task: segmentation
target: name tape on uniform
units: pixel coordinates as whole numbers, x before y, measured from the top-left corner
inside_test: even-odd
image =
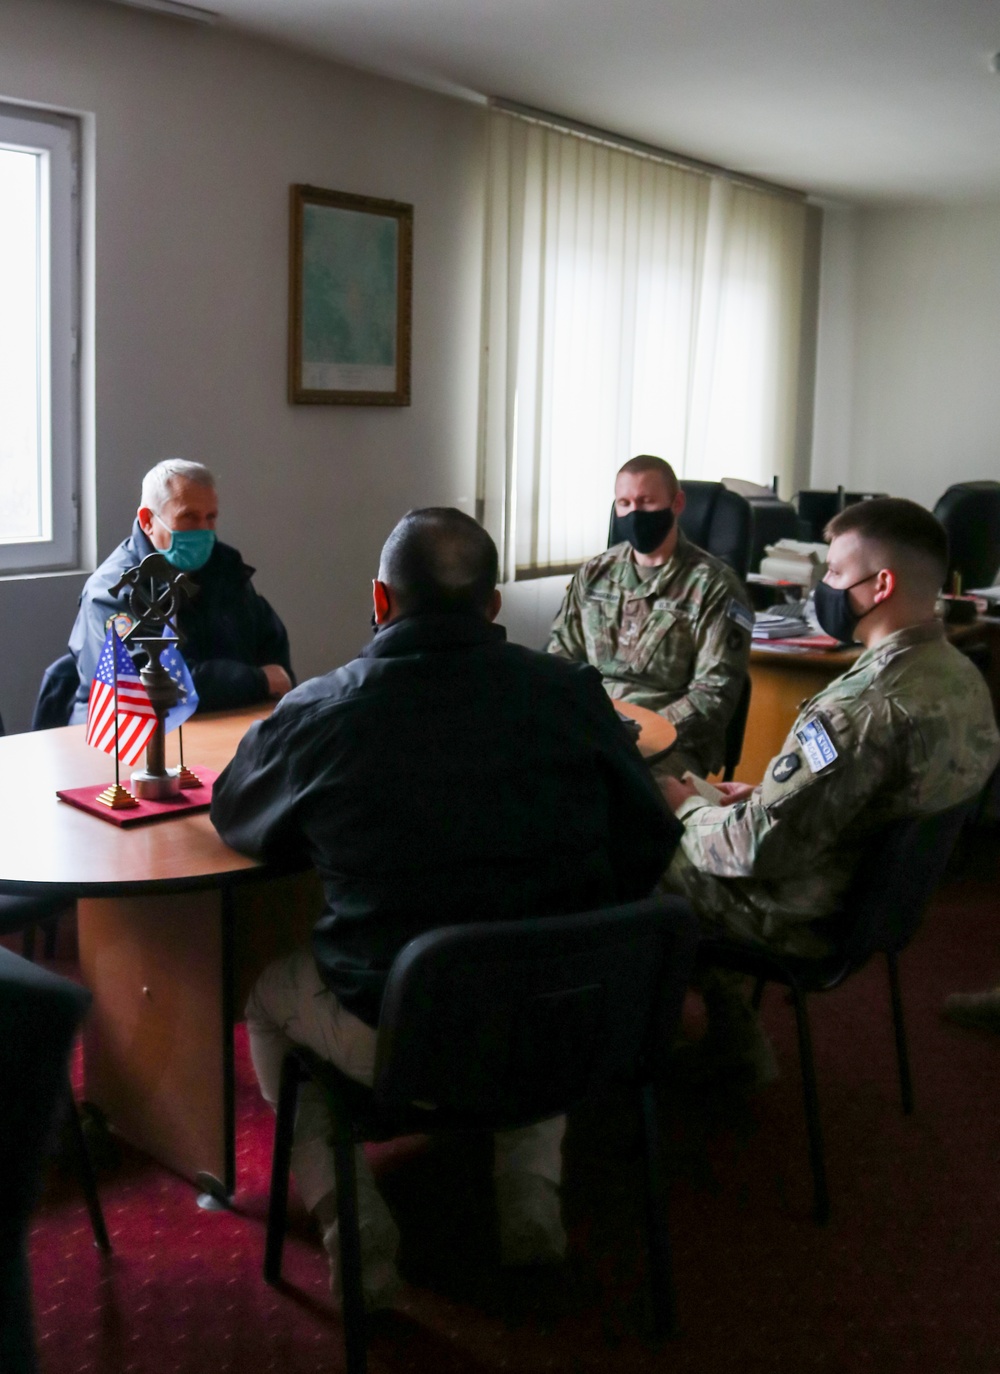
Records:
[[[832,742],[826,729],[820,720],[812,719],[795,732],[812,773],[818,773],[834,762],[838,756],[838,752]]]

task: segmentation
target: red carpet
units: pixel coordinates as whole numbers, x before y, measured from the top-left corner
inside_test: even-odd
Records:
[[[379,1173],[404,1232],[402,1300],[372,1335],[371,1371],[662,1371],[832,1371],[924,1374],[1000,1371],[1000,1126],[998,1120],[1000,1038],[948,1028],[938,1017],[943,995],[1000,980],[1000,912],[995,839],[989,837],[943,890],[901,967],[918,1103],[912,1119],[900,1114],[884,969],[874,965],[838,992],[811,1002],[834,1218],[823,1230],[810,1221],[811,1194],[791,1012],[775,988],[765,998],[764,1019],[777,1047],[783,1077],[750,1103],[679,1103],[673,1128],[672,1230],[682,1334],[658,1351],[646,1341],[636,1123],[618,1102],[579,1114],[567,1139],[565,1209],[573,1253],[564,1271],[518,1283],[502,1277],[495,1260],[486,1148],[402,1142],[379,1151]],[[239,1071],[239,1191],[233,1213],[199,1212],[193,1188],[129,1151],[99,1179],[115,1255],[105,1263],[92,1245],[89,1223],[74,1181],[54,1173],[34,1229],[31,1250],[42,1374],[226,1374],[238,1371],[285,1374],[342,1369],[341,1331],[328,1301],[326,1260],[298,1210],[286,1251],[286,1289],[273,1291],[260,1278],[271,1122],[259,1101],[241,1040]]]

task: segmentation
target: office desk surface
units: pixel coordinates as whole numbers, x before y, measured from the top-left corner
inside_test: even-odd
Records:
[[[42,889],[64,888],[73,896],[124,894],[155,886],[160,892],[206,887],[253,876],[259,864],[224,845],[211,824],[207,811],[122,829],[58,800],[56,790],[91,785],[101,787],[114,781],[114,758],[86,745],[83,725],[0,737],[0,892],[30,893]],[[270,713],[268,704],[231,713],[196,716],[184,726],[185,761],[220,771],[228,763],[248,725]],[[176,733],[167,738],[168,764],[176,764]],[[123,767],[120,781],[127,787],[131,770]]]
[[[631,718],[640,725],[640,733],[637,742],[638,748],[645,758],[654,759],[672,747],[677,737],[676,727],[657,713],[649,709],[618,699],[612,698],[613,705],[618,712]]]

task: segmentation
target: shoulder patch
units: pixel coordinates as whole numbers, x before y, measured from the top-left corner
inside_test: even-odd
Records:
[[[115,613],[108,617],[104,627],[106,632],[113,625],[119,638],[124,638],[132,628],[134,623],[130,616],[124,613]]]
[[[754,624],[753,613],[734,597],[730,599],[727,609],[727,617],[748,632],[752,632]]]
[[[800,743],[811,771],[815,774],[830,766],[838,757],[838,751],[831,741],[825,721],[820,717],[815,717],[794,732]]]
[[[772,768],[771,772],[773,780],[779,784],[785,782],[797,772],[801,765],[801,759],[797,753],[788,753],[777,759]]]

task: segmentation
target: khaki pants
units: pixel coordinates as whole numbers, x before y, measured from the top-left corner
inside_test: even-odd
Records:
[[[246,1015],[252,1059],[264,1099],[276,1109],[283,1058],[291,1045],[304,1045],[357,1081],[369,1085],[373,1082],[376,1032],[344,1008],[323,984],[310,951],[302,950],[273,963],[261,974],[248,1000]],[[306,1208],[311,1211],[322,1198],[336,1189],[331,1137],[332,1127],[325,1099],[315,1083],[301,1085],[290,1164]],[[516,1174],[538,1174],[557,1185],[561,1182],[561,1149],[566,1117],[558,1117],[532,1126],[495,1134],[495,1178]],[[362,1150],[356,1152],[360,1192],[363,1196],[372,1178]]]

